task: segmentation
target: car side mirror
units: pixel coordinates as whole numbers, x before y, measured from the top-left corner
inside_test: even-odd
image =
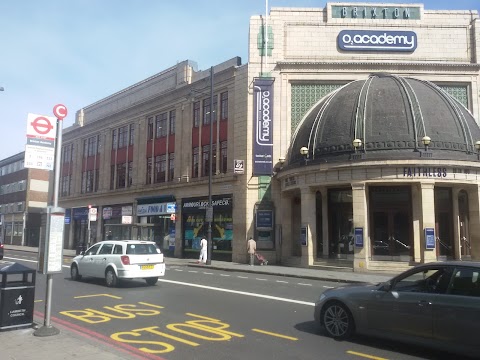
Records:
[[[80,255],[84,255],[83,256],[85,255],[85,251],[80,251]]]
[[[392,285],[391,281],[386,281],[388,282],[383,283],[381,289],[382,290],[386,292],[388,292],[392,289]]]

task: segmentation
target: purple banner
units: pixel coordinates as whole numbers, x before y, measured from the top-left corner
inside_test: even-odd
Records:
[[[254,80],[253,89],[254,87],[253,112],[253,137],[254,141],[253,148],[253,175],[271,175],[273,168],[273,107],[273,87],[274,79],[263,79],[259,78]]]

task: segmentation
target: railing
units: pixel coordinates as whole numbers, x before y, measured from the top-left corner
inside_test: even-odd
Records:
[[[408,245],[407,245],[402,242],[398,240],[392,236],[392,237],[389,238],[390,242],[392,240],[404,247],[404,248],[409,249],[412,247]]]
[[[436,237],[436,239],[437,243],[446,249],[446,250],[451,251],[452,247],[452,246],[444,242],[438,237]]]

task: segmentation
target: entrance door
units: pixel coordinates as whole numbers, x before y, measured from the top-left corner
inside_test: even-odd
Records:
[[[377,211],[373,213],[372,259],[381,260],[389,260],[393,259],[407,261],[410,259],[411,248],[410,241],[410,219],[408,211],[396,209],[397,210],[391,210]]]
[[[445,188],[435,187],[434,193],[435,199],[435,223],[436,245],[437,258],[442,261],[449,259],[453,259],[454,255],[453,238],[453,226],[452,203],[452,198],[451,189]]]
[[[466,191],[461,190],[458,196],[459,217],[460,249],[460,260],[471,260],[471,246],[469,232],[469,221],[468,200],[468,196]]]
[[[411,203],[410,188],[405,186],[391,187],[378,187],[370,187],[370,234],[372,251],[371,252],[372,260],[383,260],[410,261],[413,254],[412,237]]]

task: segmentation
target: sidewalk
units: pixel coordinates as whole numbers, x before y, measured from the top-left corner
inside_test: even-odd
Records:
[[[1,348],[1,359],[9,360],[24,359],[47,359],[51,360],[84,359],[120,360],[135,359],[141,358],[137,355],[118,348],[114,349],[91,337],[76,333],[75,329],[68,329],[56,323],[53,325],[61,331],[59,335],[44,337],[33,336],[35,329],[25,329],[0,332]],[[390,279],[393,275],[372,273],[358,273],[332,270],[299,268],[273,265],[261,266],[250,266],[246,264],[218,261],[212,261],[211,265],[198,264],[192,259],[182,259],[166,257],[167,275],[169,266],[177,266],[200,267],[219,270],[244,272],[285,276],[315,280],[325,280],[345,283],[364,282],[381,282]],[[5,256],[9,257],[9,250],[23,251],[27,252],[38,253],[38,248],[26,247],[5,244]],[[75,257],[75,250],[64,250],[64,256]],[[35,324],[43,325],[43,319],[34,318]]]

